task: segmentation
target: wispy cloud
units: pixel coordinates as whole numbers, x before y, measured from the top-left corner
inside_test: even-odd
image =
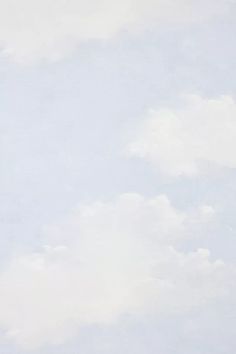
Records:
[[[0,0],[0,41],[3,53],[18,62],[25,63],[34,62],[42,59],[57,60],[72,51],[82,42],[92,39],[106,40],[111,38],[123,31],[134,31],[166,24],[179,24],[203,21],[226,12],[230,9],[231,0],[204,1],[186,0],[150,0],[146,1],[122,0],[118,1],[110,0],[90,0],[85,2],[80,0],[63,1],[49,0],[23,0],[19,1],[13,0],[6,1]]]

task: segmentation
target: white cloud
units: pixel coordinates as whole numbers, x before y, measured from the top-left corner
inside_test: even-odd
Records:
[[[146,120],[139,129],[137,135],[132,143],[128,146],[129,154],[146,159],[155,165],[164,173],[174,176],[182,175],[193,176],[203,172],[204,168],[203,166],[209,163],[214,164],[220,167],[236,168],[236,157],[235,153],[236,147],[236,103],[230,96],[224,96],[217,99],[205,99],[196,95],[186,96],[186,101],[182,107],[161,109],[151,111]]]
[[[205,0],[150,0],[146,1],[140,0],[89,0],[85,1],[79,0],[10,0],[6,1],[0,0],[0,40],[4,53],[11,56],[16,61],[25,63],[45,58],[53,60],[57,59],[76,48],[78,43],[92,39],[109,39],[121,31],[141,29],[151,25],[159,25],[163,23],[181,23],[201,21],[221,14],[228,11],[231,0]]]
[[[209,251],[201,249],[194,252],[184,253],[176,250],[174,245],[189,235],[192,216],[177,210],[171,205],[167,197],[161,196],[148,200],[136,194],[124,194],[112,203],[97,203],[77,209],[64,220],[48,228],[45,232],[45,246],[42,251],[29,253],[12,260],[0,274],[0,326],[4,329],[7,336],[26,348],[31,348],[48,343],[58,343],[74,335],[80,326],[95,324],[110,324],[124,314],[156,313],[160,315],[182,313],[227,293],[227,278],[231,275],[228,267],[221,261],[211,261]]]

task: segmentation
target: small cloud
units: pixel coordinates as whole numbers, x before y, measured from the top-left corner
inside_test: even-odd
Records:
[[[217,99],[211,99],[205,98],[195,95],[187,96],[180,108],[170,108],[160,109],[152,112],[141,125],[137,134],[133,141],[129,144],[128,149],[130,156],[136,156],[147,160],[155,166],[164,174],[170,175],[173,177],[183,176],[192,177],[207,172],[203,165],[210,164],[218,166],[222,168],[236,168],[236,156],[234,152],[236,149],[236,104],[232,97],[227,96],[223,96]],[[211,213],[212,212],[209,208],[205,208],[205,212]]]
[[[204,205],[200,207],[200,212],[203,217],[210,218],[214,216],[216,212],[214,208],[212,206],[208,205]]]

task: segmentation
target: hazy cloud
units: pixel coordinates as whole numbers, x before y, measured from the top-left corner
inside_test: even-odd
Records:
[[[124,194],[111,203],[96,203],[78,208],[62,221],[49,227],[45,232],[45,245],[41,251],[30,253],[14,258],[0,274],[0,323],[7,336],[26,348],[33,348],[46,343],[58,343],[74,335],[80,326],[95,324],[108,324],[118,320],[122,314],[140,314],[156,313],[160,315],[173,314],[182,314],[196,307],[205,305],[208,301],[227,294],[230,268],[220,260],[212,261],[208,250],[201,249],[191,252],[180,252],[175,247],[184,237],[191,237],[191,230],[194,226],[192,220],[196,213],[200,224],[206,221],[203,214],[213,213],[209,206],[189,214],[175,209],[165,195],[150,199],[146,199],[137,194]]]

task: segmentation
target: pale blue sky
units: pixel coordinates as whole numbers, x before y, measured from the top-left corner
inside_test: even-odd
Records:
[[[149,1],[150,5],[139,3],[141,9],[136,20],[139,30],[133,28],[119,20],[117,28],[109,30],[105,41],[91,29],[90,39],[75,31],[70,50],[52,61],[52,48],[42,47],[46,37],[39,38],[30,23],[25,27],[24,37],[17,36],[17,22],[10,7],[6,9],[0,0],[0,7],[9,17],[0,28],[2,47],[0,63],[0,159],[1,163],[0,186],[0,325],[1,331],[0,352],[8,354],[54,354],[58,353],[77,354],[153,354],[235,354],[235,242],[236,173],[233,157],[231,165],[222,157],[218,165],[208,153],[207,162],[203,160],[204,172],[190,177],[183,174],[176,177],[161,172],[161,163],[165,163],[165,154],[152,163],[148,159],[129,156],[127,149],[141,123],[148,120],[148,111],[152,109],[157,112],[164,108],[177,115],[179,107],[184,105],[182,95],[197,95],[207,102],[212,99],[219,101],[221,96],[230,96],[236,106],[235,2],[231,1],[231,14],[211,15],[215,6],[227,4],[228,0],[206,1],[206,6],[197,6],[199,17],[193,21],[166,15],[174,6],[173,1],[168,0],[163,10],[158,10],[158,1]],[[168,283],[166,301],[162,299],[165,290],[154,292],[146,285],[139,286],[143,279],[132,272],[127,248],[127,283],[135,281],[131,303],[125,304],[118,296],[122,285],[126,290],[126,272],[122,260],[126,240],[117,246],[121,262],[107,274],[108,262],[101,271],[107,280],[97,284],[98,297],[104,295],[104,304],[84,301],[80,291],[90,297],[91,289],[80,280],[93,283],[100,266],[95,248],[94,260],[87,248],[100,247],[91,236],[100,237],[105,248],[101,251],[107,263],[113,255],[109,241],[102,233],[120,233],[118,239],[127,238],[128,246],[139,242],[139,236],[144,240],[164,232],[171,236],[166,245],[177,250],[179,262],[168,253],[161,266],[149,271],[134,258],[134,263],[147,280],[155,272]],[[73,255],[60,256],[59,260],[49,259],[49,266],[40,280],[19,264],[19,272],[15,266],[20,258],[29,264],[37,251],[45,261],[44,246],[61,246],[60,241]],[[66,297],[70,291],[79,299],[72,301],[72,316],[60,301],[53,309],[59,315],[49,324],[39,316],[37,306],[48,315],[52,299],[61,290]],[[115,200],[125,193],[137,193],[148,202],[139,202],[140,232],[134,228],[136,202],[127,208]],[[44,281],[54,266],[57,270],[58,289],[49,291]],[[110,290],[103,295],[103,287],[111,287],[116,276],[120,281],[112,308],[108,308]],[[158,262],[166,252],[162,241],[151,240],[154,244],[157,260],[150,249],[150,257]],[[62,27],[58,33],[53,20],[52,25],[42,29],[42,33],[55,30],[56,49],[67,28]],[[188,261],[198,249],[207,249],[212,253],[205,265],[197,255],[195,261]],[[171,212],[160,199],[155,210],[150,209],[155,197],[163,194],[167,196],[173,208]],[[36,16],[25,0],[20,0],[25,21]],[[233,132],[236,125],[236,116],[226,106]],[[83,255],[87,269],[82,275],[78,263]],[[143,16],[147,9],[154,14],[159,11],[161,19]],[[172,223],[182,212],[185,216],[182,226]],[[78,248],[83,237],[89,240],[84,252]],[[97,201],[104,203],[104,215],[94,205]],[[224,131],[225,118],[218,114],[217,120]],[[214,261],[224,262],[224,269],[216,270]],[[186,2],[179,1],[180,14],[184,12]],[[43,52],[31,54],[35,43]],[[179,270],[175,274],[171,268],[175,261]],[[37,281],[41,285],[39,294],[30,287],[38,287]],[[88,211],[88,221],[84,221],[83,209]],[[181,240],[177,244],[171,239],[174,234]],[[140,300],[135,291],[147,294]],[[102,21],[109,20],[110,7]],[[3,52],[10,48],[15,49],[8,56]],[[83,214],[72,211],[80,205]],[[64,289],[58,285],[69,278]],[[233,156],[236,143],[229,145]],[[194,8],[198,2],[193,0],[188,3]],[[148,254],[144,254],[143,263],[148,263]],[[78,8],[83,7],[80,0],[74,3]],[[212,218],[204,210],[214,210]],[[130,261],[140,253],[130,253]],[[62,343],[55,343],[55,337],[62,338]],[[181,302],[186,293],[186,308]],[[153,21],[152,26],[146,26],[144,22]],[[92,6],[100,5],[100,1],[96,0]],[[93,21],[96,30],[96,10]],[[206,111],[206,121],[212,112]],[[168,286],[174,286],[170,296]],[[81,317],[83,307],[87,313]],[[26,298],[23,305],[19,298]],[[154,303],[148,308],[149,299]],[[163,143],[169,144],[167,136]],[[179,310],[171,312],[172,306]]]

